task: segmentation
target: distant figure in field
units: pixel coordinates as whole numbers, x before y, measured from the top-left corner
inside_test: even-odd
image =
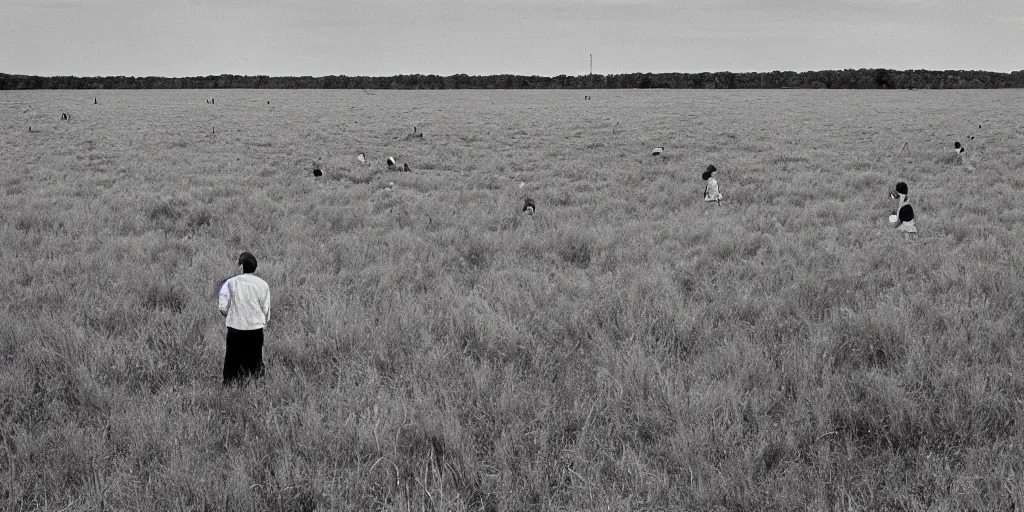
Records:
[[[98,97],[94,97],[94,105],[97,104],[98,104]]]
[[[313,175],[314,177],[318,177],[322,176],[322,171],[320,163],[317,161],[318,162],[314,162],[313,169]]]
[[[719,185],[714,175],[717,170],[714,165],[709,165],[702,175],[702,179],[706,181],[706,184],[704,192],[704,200],[707,202],[715,202],[720,205],[722,198],[720,191]]]
[[[974,167],[971,163],[966,153],[966,148],[958,141],[954,143],[954,150],[956,158],[956,162],[960,165],[964,165],[967,166],[968,170],[974,170]]]
[[[357,160],[361,163],[365,164],[366,163],[365,156],[363,153],[359,153],[358,157],[357,155]]]
[[[536,209],[535,201],[532,199],[527,197],[524,202],[524,205],[522,211],[527,213],[532,216]]]
[[[215,100],[211,98],[210,101],[211,104],[215,104]]]
[[[898,201],[897,209],[890,217],[890,222],[895,224],[896,229],[905,233],[915,234],[918,232],[914,222],[915,217],[913,208],[909,203],[908,193],[909,195],[908,185],[904,182],[900,182],[895,185],[895,190],[889,194],[891,198]]]
[[[387,162],[387,166],[389,169],[393,168],[396,164],[394,157],[388,157]]]
[[[264,328],[269,320],[270,310],[270,293],[268,284],[254,274],[258,264],[255,256],[248,252],[242,252],[237,260],[241,273],[225,281],[221,286],[218,296],[218,309],[226,318],[227,335],[223,374],[223,383],[227,385],[251,377],[256,378],[263,374],[262,350],[264,342]]]
[[[411,172],[411,170],[407,163],[404,163],[403,166],[404,166],[403,171],[406,172]]]
[[[67,113],[62,113],[61,120],[62,120],[66,121],[70,119],[69,118]]]

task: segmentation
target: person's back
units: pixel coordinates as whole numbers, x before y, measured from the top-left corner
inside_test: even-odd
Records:
[[[717,170],[714,165],[709,165],[706,170],[702,175],[702,177],[706,182],[704,193],[704,200],[707,202],[715,202],[720,204],[722,197],[717,180],[712,176]]]
[[[897,229],[904,232],[911,233],[917,233],[917,229],[914,223],[914,212],[913,208],[909,203],[909,201],[903,201],[900,206],[897,213],[898,219],[898,224]]]
[[[914,222],[915,217],[913,208],[910,204],[909,197],[909,188],[905,182],[899,182],[896,186],[895,190],[891,195],[893,198],[898,200],[898,204],[896,214],[896,228],[900,231],[913,234],[918,232]]]
[[[246,251],[239,256],[238,262],[242,273],[224,281],[220,289],[218,299],[218,309],[224,317],[227,330],[223,375],[224,383],[228,384],[249,377],[259,377],[263,372],[262,350],[264,342],[264,328],[267,324],[270,314],[270,296],[268,283],[254,275],[257,265],[256,257]]]
[[[268,320],[270,308],[269,286],[265,281],[253,274],[242,273],[227,280],[222,287],[220,295],[220,309],[226,316],[226,327],[241,330],[251,330],[264,328]]]
[[[721,195],[719,191],[719,186],[717,180],[713,177],[709,177],[707,181],[705,192],[705,201],[718,201],[721,199]]]

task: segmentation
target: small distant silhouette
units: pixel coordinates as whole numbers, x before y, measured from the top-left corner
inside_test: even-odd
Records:
[[[652,151],[652,155],[655,156],[661,155],[664,151],[664,147],[657,147]]]
[[[408,140],[416,138],[423,138],[423,133],[417,131],[417,127],[413,125],[413,132],[407,135],[406,135],[405,139]]]
[[[403,171],[406,172],[411,172],[411,170],[408,165],[407,163],[402,164],[404,165]]]
[[[965,165],[970,172],[976,169],[966,154],[966,150],[965,146],[961,145],[960,142],[955,142],[954,145],[955,158],[955,162],[959,165]]]
[[[533,199],[529,198],[525,198],[524,205],[522,211],[527,213],[531,215],[536,211],[536,205]]]
[[[318,177],[322,176],[322,171],[321,166],[319,162],[314,162],[313,170],[312,173],[314,177]]]
[[[94,97],[94,104],[98,104],[98,97]]]
[[[387,162],[388,169],[389,168],[391,168],[395,166],[396,162],[394,158],[395,157],[388,157]]]
[[[702,179],[707,182],[704,193],[704,200],[707,202],[715,202],[720,205],[723,197],[720,191],[719,184],[713,175],[717,170],[714,165],[709,165],[706,170],[702,174]]]
[[[28,130],[31,134],[33,131],[33,130],[31,126],[30,126]]]
[[[916,234],[918,231],[914,223],[915,216],[913,208],[909,203],[909,192],[908,185],[904,182],[900,182],[895,185],[895,190],[889,194],[890,198],[898,201],[897,210],[891,214],[896,216],[895,225],[898,230],[905,233]]]
[[[357,160],[361,163],[366,163],[365,157],[363,153],[359,153],[357,157]]]
[[[62,113],[61,120],[62,120],[66,121],[70,119],[69,118],[67,113]]]

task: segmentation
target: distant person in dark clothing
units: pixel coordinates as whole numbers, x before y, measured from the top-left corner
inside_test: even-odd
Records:
[[[908,185],[904,182],[898,182],[894,191],[890,193],[890,197],[898,201],[898,205],[897,210],[892,214],[896,219],[892,219],[899,231],[915,234],[918,232],[914,222],[915,217],[913,207],[909,204],[909,200],[908,196],[909,192]]]
[[[535,212],[536,206],[534,200],[530,198],[526,198],[524,202],[524,207],[523,205],[522,211],[527,213],[531,215]]]
[[[223,374],[224,385],[230,384],[248,377],[260,377],[263,373],[262,351],[264,340],[264,328],[269,320],[270,310],[270,296],[268,283],[253,274],[258,266],[255,256],[248,252],[243,252],[237,260],[242,273],[225,281],[220,288],[218,299],[218,309],[226,318],[227,335]]]

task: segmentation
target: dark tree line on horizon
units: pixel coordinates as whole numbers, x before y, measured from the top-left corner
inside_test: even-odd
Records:
[[[969,89],[1024,88],[1024,70],[1005,73],[982,71],[933,71],[929,70],[848,69],[802,72],[782,71],[738,73],[727,72],[703,73],[641,73],[544,77],[540,76],[504,75],[475,76],[463,74],[447,76],[414,74],[380,77],[335,75],[321,77],[213,75],[202,77],[145,77],[123,76],[94,77],[13,75],[0,73],[0,90],[53,89],[213,89],[236,88],[261,89],[393,89],[404,90],[427,89],[627,89],[667,88],[680,89],[770,89],[793,88],[842,89]]]

